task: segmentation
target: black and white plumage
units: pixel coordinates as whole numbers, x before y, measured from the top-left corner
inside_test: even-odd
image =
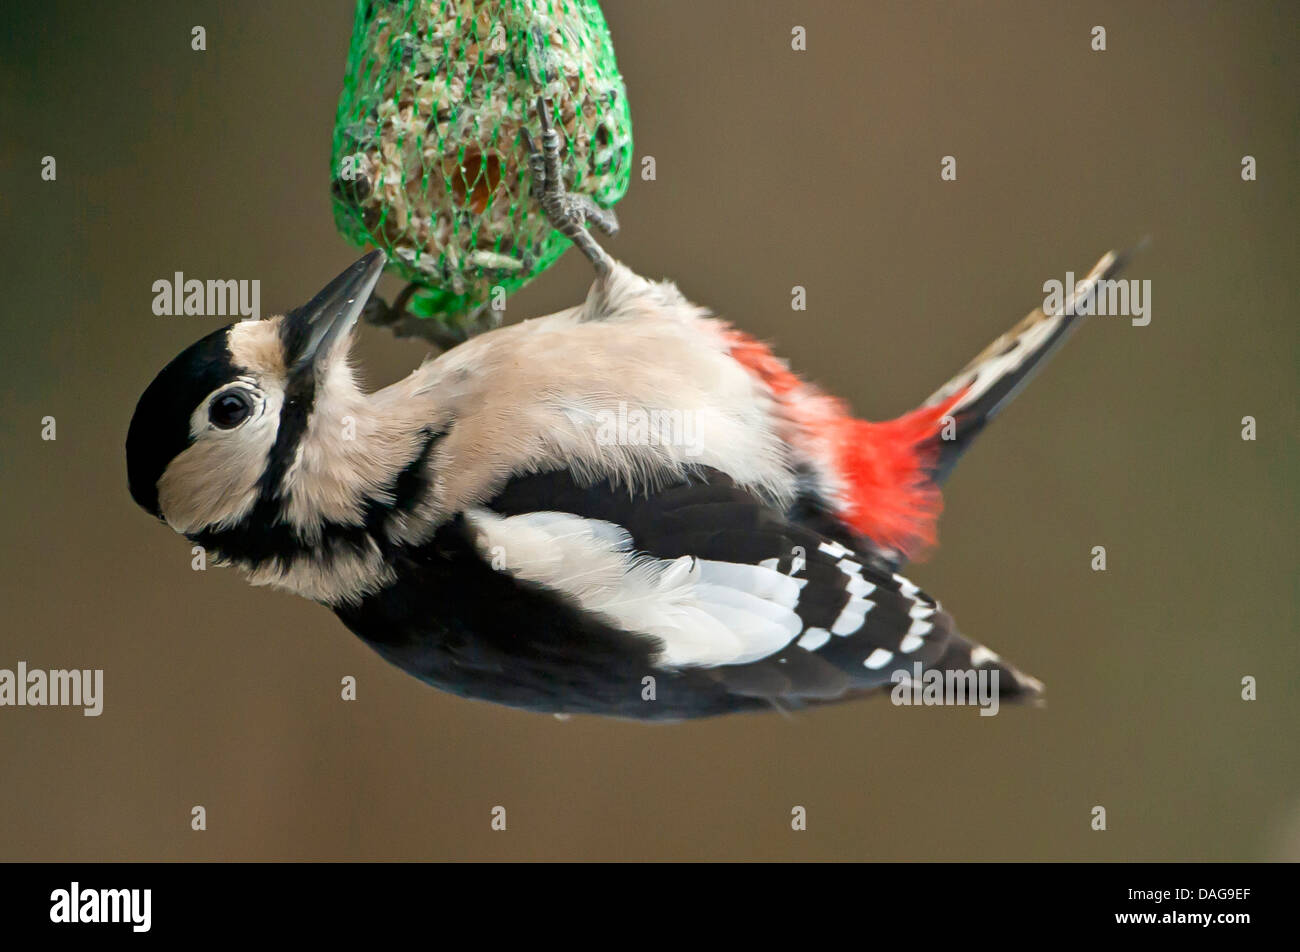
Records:
[[[958,634],[949,615],[908,580],[857,561],[848,549],[790,521],[717,472],[701,472],[640,497],[607,483],[586,486],[561,471],[517,477],[488,503],[444,524],[428,545],[396,556],[398,580],[356,603],[335,606],[340,619],[388,660],[443,690],[536,710],[671,719],[773,707],[795,707],[869,693],[889,684],[892,672],[913,667],[999,668],[1004,698],[1037,693],[1041,687]],[[654,678],[655,700],[644,699],[646,676]]]
[[[950,615],[898,571],[936,509],[937,485],[973,435],[1059,341],[1071,322],[1037,312],[900,425],[853,422],[836,402],[795,378],[768,351],[686,301],[672,284],[647,281],[607,257],[583,305],[472,338],[373,395],[359,390],[347,362],[350,335],[385,263],[378,251],[355,263],[305,306],[280,317],[231,325],[210,334],[173,360],[144,392],[129,428],[127,451],[131,493],[141,506],[258,585],[270,585],[322,603],[386,659],[442,690],[537,711],[673,719],[824,703],[881,691],[899,671],[995,669],[1002,699],[1037,698],[1041,685],[958,632]],[[629,416],[690,423],[675,439],[609,429]],[[940,413],[955,413],[961,439],[949,448],[937,442]],[[1110,257],[1089,278],[1112,273]],[[876,502],[890,514],[873,522]]]

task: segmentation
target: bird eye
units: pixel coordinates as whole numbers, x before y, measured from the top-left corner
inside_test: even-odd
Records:
[[[236,427],[248,418],[252,410],[252,401],[245,391],[238,389],[231,389],[220,394],[212,400],[209,410],[209,419],[217,428],[228,429]]]

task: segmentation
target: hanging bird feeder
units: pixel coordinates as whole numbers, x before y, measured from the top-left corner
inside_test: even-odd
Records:
[[[359,0],[333,139],[332,163],[334,220],[346,239],[358,246],[374,245],[388,251],[390,267],[416,286],[403,296],[404,311],[462,330],[495,299],[514,291],[552,264],[571,243],[550,225],[533,193],[525,128],[539,135],[535,104],[542,96],[565,145],[566,187],[608,209],[625,194],[630,180],[632,153],[630,112],[605,21],[596,0]]]

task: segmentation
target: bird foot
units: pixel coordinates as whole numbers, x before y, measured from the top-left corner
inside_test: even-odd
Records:
[[[584,226],[588,221],[606,235],[612,236],[618,233],[618,222],[613,210],[601,208],[587,195],[569,193],[564,186],[560,135],[552,124],[543,97],[537,99],[537,111],[541,126],[541,144],[537,143],[527,129],[522,130],[529,153],[529,164],[532,177],[532,193],[542,206],[552,227],[568,237],[591,262],[600,276],[608,274],[614,262]]]

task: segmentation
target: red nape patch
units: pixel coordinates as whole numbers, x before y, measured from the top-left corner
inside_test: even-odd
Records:
[[[933,407],[920,408],[892,421],[876,423],[855,419],[844,404],[801,380],[764,344],[733,328],[726,334],[731,356],[763,382],[782,406],[783,413],[800,432],[794,443],[807,455],[827,467],[843,489],[837,514],[844,522],[873,541],[913,557],[936,542],[936,524],[943,506],[941,491],[926,476],[937,452],[934,441],[942,426],[942,418],[961,397],[961,392]]]

